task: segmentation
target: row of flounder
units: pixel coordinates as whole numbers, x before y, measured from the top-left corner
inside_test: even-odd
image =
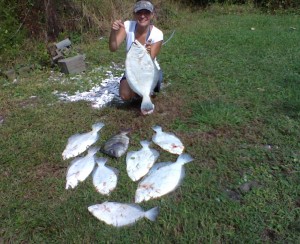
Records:
[[[142,179],[139,183],[135,195],[135,203],[139,203],[160,197],[173,191],[179,186],[185,174],[183,165],[193,160],[191,156],[187,154],[183,154],[184,147],[180,140],[172,133],[163,132],[161,126],[154,126],[153,130],[157,133],[152,137],[152,141],[163,149],[174,154],[180,154],[176,162],[165,162],[155,163],[159,157],[159,153],[157,150],[150,148],[151,142],[145,140],[140,142],[143,147],[138,151],[132,151],[127,153],[126,158],[126,168],[128,176],[134,181]],[[92,126],[92,131],[87,133],[74,135],[69,138],[66,148],[62,154],[64,159],[75,157],[82,153],[88,149],[86,156],[78,157],[72,160],[67,172],[66,181],[66,189],[75,188],[79,182],[84,181],[92,172],[93,184],[97,191],[103,195],[107,195],[116,188],[119,171],[116,169],[105,165],[108,159],[96,157],[96,153],[101,149],[92,145],[99,139],[98,131],[105,125],[102,123],[97,123]],[[114,202],[106,202],[88,207],[88,209],[95,217],[109,224],[120,227],[121,226],[132,224],[139,219],[145,217],[154,221],[158,213],[158,207],[145,211],[137,204],[126,204]],[[125,135],[130,131],[126,131],[116,135],[109,139],[104,145],[102,152],[113,157],[121,157],[127,151],[129,143],[129,138]]]

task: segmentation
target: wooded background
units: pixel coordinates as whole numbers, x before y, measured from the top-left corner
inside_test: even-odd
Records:
[[[0,55],[0,64],[4,56],[13,56],[24,43],[24,40],[30,40],[39,41],[45,44],[59,40],[61,34],[65,37],[70,35],[70,33],[75,33],[79,36],[85,33],[94,34],[98,36],[107,33],[110,29],[111,23],[115,18],[127,19],[132,17],[132,7],[136,0],[20,0],[16,1],[6,0],[0,0]],[[174,23],[170,20],[176,19],[176,12],[184,8],[188,8],[194,11],[209,7],[213,4],[236,4],[243,5],[247,4],[271,13],[278,11],[296,11],[299,15],[300,4],[300,0],[163,0],[153,0],[156,11],[156,16],[155,20],[163,29],[173,28]]]

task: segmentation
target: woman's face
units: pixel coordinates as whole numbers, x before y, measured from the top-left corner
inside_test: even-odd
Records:
[[[152,13],[148,10],[143,9],[135,13],[135,17],[139,25],[143,26],[147,26],[149,25],[151,20],[153,17],[153,13]]]

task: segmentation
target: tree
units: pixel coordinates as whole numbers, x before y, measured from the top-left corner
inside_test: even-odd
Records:
[[[46,27],[46,41],[48,42],[52,42],[56,40],[58,36],[61,29],[57,13],[56,5],[54,0],[44,0],[45,21]]]

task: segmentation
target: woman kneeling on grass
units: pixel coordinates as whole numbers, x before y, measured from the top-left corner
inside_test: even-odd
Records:
[[[156,60],[156,58],[160,51],[163,41],[163,35],[162,31],[157,28],[151,23],[154,16],[154,7],[151,1],[144,1],[138,0],[134,6],[134,20],[128,20],[123,23],[121,20],[115,20],[112,25],[109,42],[109,49],[113,52],[117,50],[126,37],[126,47],[127,53],[130,48],[132,43],[137,40],[144,45],[154,61],[159,70],[159,78],[158,83],[153,92],[159,92],[162,79],[162,73]],[[119,90],[120,97],[124,100],[129,100],[133,98],[138,96],[130,87],[127,81],[126,74],[121,78]]]

